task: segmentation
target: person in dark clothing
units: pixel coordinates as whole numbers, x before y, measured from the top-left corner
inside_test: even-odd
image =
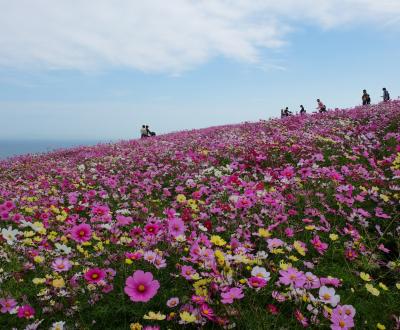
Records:
[[[326,112],[326,107],[320,99],[317,99],[318,106],[317,109],[318,109],[320,113]]]
[[[154,136],[157,134],[154,132],[150,131],[149,126],[148,125],[144,126],[146,127],[147,135],[148,136]]]
[[[300,115],[302,115],[306,114],[306,111],[303,105],[300,105]]]
[[[148,132],[145,125],[142,125],[142,128],[140,130],[141,138],[145,138],[149,136],[148,133]]]
[[[291,113],[293,112],[289,111],[289,109],[290,108],[286,107],[284,111],[284,116],[287,117],[293,114]]]
[[[370,96],[364,88],[362,98],[362,104],[365,105],[370,105],[371,101]]]
[[[382,97],[384,102],[386,102],[390,100],[390,95],[386,88],[383,88],[383,95]]]

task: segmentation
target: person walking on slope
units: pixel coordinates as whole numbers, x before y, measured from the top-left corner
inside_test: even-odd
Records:
[[[362,104],[365,105],[370,105],[371,101],[370,96],[364,88],[362,98]]]
[[[320,113],[326,112],[326,107],[320,99],[317,99],[318,106],[317,109],[319,110],[319,114]]]
[[[300,115],[302,115],[306,114],[306,111],[303,105],[300,105]]]
[[[386,88],[383,88],[383,95],[382,97],[384,102],[386,102],[390,100],[390,95]]]

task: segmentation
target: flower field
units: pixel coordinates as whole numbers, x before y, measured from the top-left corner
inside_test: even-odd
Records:
[[[0,329],[35,329],[299,329],[305,327],[324,329],[400,329],[400,101],[393,101],[368,107],[331,111],[327,113],[293,117],[168,134],[153,138],[64,150],[36,156],[22,156],[0,162]]]

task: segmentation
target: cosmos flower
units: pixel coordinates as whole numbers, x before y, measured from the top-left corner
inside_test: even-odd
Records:
[[[84,277],[88,283],[97,283],[105,279],[106,275],[106,273],[103,269],[97,268],[91,268],[84,273]]]
[[[81,225],[74,226],[71,230],[71,235],[72,239],[79,243],[85,242],[90,240],[92,236],[92,231],[90,225],[86,224],[79,224]]]
[[[138,270],[133,273],[134,274],[126,279],[124,291],[130,298],[134,302],[146,302],[153,298],[156,295],[160,285],[158,281],[153,279],[153,275],[149,272],[145,272],[141,270]]]
[[[68,259],[61,257],[57,257],[52,263],[52,269],[56,271],[57,272],[64,272],[69,270],[70,268],[71,270],[72,265]]]

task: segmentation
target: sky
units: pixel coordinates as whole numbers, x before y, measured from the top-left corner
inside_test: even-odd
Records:
[[[400,96],[400,42],[400,0],[173,0],[12,0],[0,0],[0,139],[7,140],[115,140],[137,138],[141,124],[148,124],[152,130],[160,133],[279,117],[281,108],[287,106],[295,112],[302,103],[309,112],[314,111],[318,97],[330,108],[360,105],[362,89],[367,88],[374,102],[379,102],[383,87],[387,87],[393,98]]]

